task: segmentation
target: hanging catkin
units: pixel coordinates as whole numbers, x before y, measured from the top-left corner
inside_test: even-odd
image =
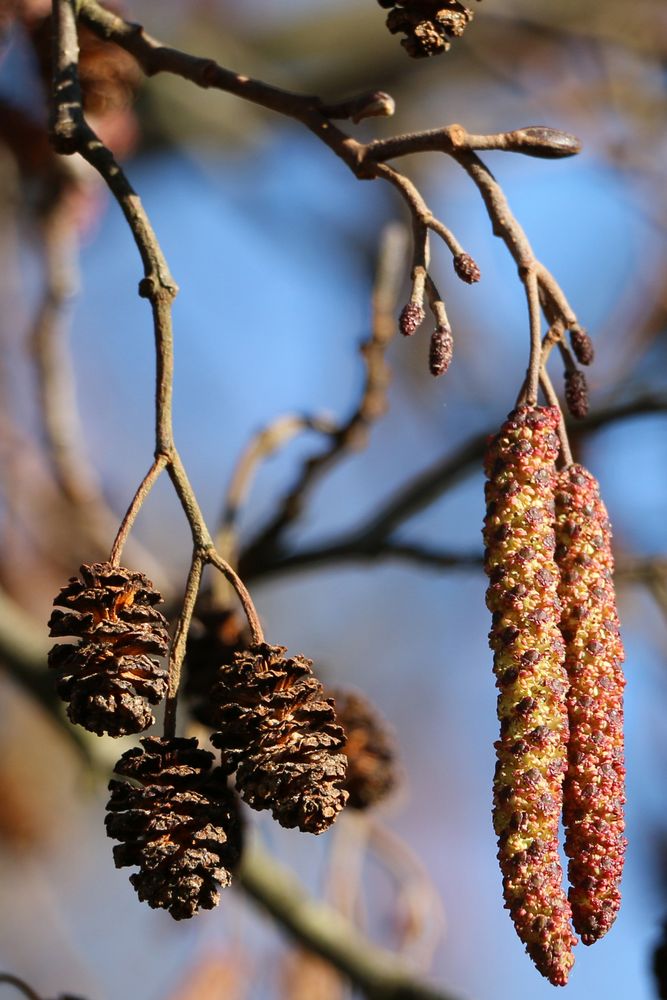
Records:
[[[624,652],[620,636],[613,581],[613,562],[609,519],[595,478],[581,465],[573,465],[560,472],[556,496],[557,544],[556,556],[561,572],[562,631],[566,644],[566,663],[570,684],[568,703],[570,734],[564,796],[565,849],[569,859],[570,900],[575,928],[585,945],[602,937],[613,924],[621,902],[619,888],[625,851],[624,820],[623,671]]]
[[[567,689],[558,589],[558,573],[554,558],[554,492],[556,472],[558,408],[522,406],[512,412],[488,448],[486,459],[486,483],[485,566],[490,580],[486,602],[493,614],[490,640],[499,695],[498,712],[501,726],[494,786],[494,820],[506,903],[519,936],[540,972],[555,985],[565,985],[574,960],[571,948],[576,942],[570,926],[570,908],[562,886],[562,872],[557,849],[568,732],[566,699]]]

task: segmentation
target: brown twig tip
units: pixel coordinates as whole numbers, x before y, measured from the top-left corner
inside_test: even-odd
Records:
[[[569,412],[577,419],[582,419],[586,417],[589,410],[588,387],[585,374],[576,367],[565,373],[565,399]]]
[[[473,258],[468,253],[461,253],[454,256],[453,261],[454,270],[459,278],[467,284],[472,284],[478,282],[482,276],[479,267]]]
[[[577,359],[582,365],[589,366],[594,360],[594,347],[591,339],[586,330],[580,327],[575,327],[569,331],[572,349]]]
[[[369,117],[390,117],[394,115],[396,106],[393,97],[385,92],[379,91],[375,91],[368,94],[363,95],[359,98],[353,113],[351,115],[351,120],[356,124]]]
[[[390,10],[385,23],[391,34],[403,33],[406,37],[400,42],[407,52],[412,58],[425,58],[449,50],[452,39],[461,37],[474,15],[472,11],[458,0],[387,0],[378,0],[382,8]]]
[[[580,140],[573,135],[547,126],[530,126],[507,133],[505,149],[511,152],[519,152],[523,154],[539,158],[554,159],[562,158],[578,154],[582,147]]]
[[[437,327],[433,332],[431,338],[429,356],[429,369],[432,375],[436,377],[440,376],[446,373],[451,363],[453,352],[453,337],[449,328]]]
[[[425,319],[425,310],[420,304],[413,302],[409,302],[403,309],[400,315],[399,322],[399,328],[401,333],[405,336],[410,336],[414,335]]]

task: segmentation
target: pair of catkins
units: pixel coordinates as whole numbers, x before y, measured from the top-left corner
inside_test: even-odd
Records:
[[[166,908],[176,920],[217,905],[220,887],[229,885],[241,859],[243,831],[238,795],[254,809],[269,809],[280,825],[318,834],[330,827],[348,801],[353,808],[366,808],[385,796],[394,785],[395,757],[388,729],[364,698],[354,693],[336,694],[338,714],[304,656],[285,657],[286,648],[263,643],[240,650],[219,668],[207,697],[214,732],[210,742],[220,750],[220,762],[194,738],[147,736],[123,754],[116,765],[106,817],[107,835],[120,842],[114,849],[115,866],[140,869],[129,877],[141,900],[156,908]],[[67,703],[70,720],[99,735],[121,736],[143,732],[155,722],[150,706],[163,700],[168,689],[165,669],[155,657],[166,654],[169,644],[167,621],[156,606],[162,599],[146,576],[107,562],[87,565],[58,594],[50,621],[51,635],[75,637],[78,642],[54,645],[48,661],[57,672],[57,691]]]
[[[620,904],[619,886],[624,859],[623,654],[614,590],[610,524],[595,478],[583,466],[571,464],[557,471],[559,408],[524,405],[512,412],[488,447],[486,462],[485,566],[489,579],[487,604],[492,613],[491,646],[493,650],[500,725],[494,786],[494,820],[506,904],[519,936],[539,971],[555,985],[565,985],[574,960],[572,924],[585,945],[594,943],[611,928]],[[565,826],[565,851],[568,857],[569,897],[564,893],[557,836],[561,815]]]

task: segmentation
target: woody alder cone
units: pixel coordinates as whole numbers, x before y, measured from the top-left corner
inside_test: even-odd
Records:
[[[116,868],[138,866],[139,871],[129,877],[140,899],[154,908],[165,908],[177,920],[191,917],[200,909],[212,909],[219,901],[219,888],[228,886],[239,860],[242,846],[242,832],[237,798],[227,784],[225,772],[220,768],[212,769],[213,754],[198,747],[196,739],[146,737],[141,740],[142,748],[132,748],[121,757],[115,769],[119,775],[132,779],[132,783],[111,779],[106,825],[108,837],[122,842],[113,849]]]
[[[333,691],[337,718],[344,731],[346,739],[344,750],[348,763],[345,787],[349,794],[348,807],[363,810],[375,805],[389,795],[397,785],[396,746],[388,724],[367,698],[356,691]]]
[[[54,600],[54,604],[67,610],[54,610],[49,621],[50,635],[78,637],[78,644],[56,644],[49,653],[49,666],[57,672],[57,692],[68,704],[68,716],[72,721],[99,735],[123,736],[144,731],[155,721],[149,706],[159,704],[166,692],[165,670],[152,656],[165,656],[169,641],[166,618],[154,607],[163,599],[144,575],[107,562],[80,566],[81,578],[73,577]]]
[[[235,656],[231,664],[221,666],[219,680],[212,692],[217,718],[212,744],[222,750],[223,765],[236,770],[236,785],[243,799],[254,809],[271,809],[273,817],[284,826],[318,834],[330,826],[346,803],[348,795],[344,789],[346,758],[343,752],[344,734],[336,720],[332,701],[324,698],[322,686],[312,673],[310,661],[300,656],[285,658],[285,647],[261,644]]]
[[[570,907],[564,892],[558,846],[563,781],[567,765],[568,716],[566,699],[568,686],[560,624],[559,575],[555,560],[555,461],[559,448],[555,432],[561,416],[557,407],[521,406],[511,413],[486,453],[485,569],[489,577],[487,605],[492,612],[490,643],[494,656],[500,726],[494,787],[494,822],[506,904],[518,934],[539,971],[555,985],[565,985],[574,960],[571,948],[576,942],[570,926]]]

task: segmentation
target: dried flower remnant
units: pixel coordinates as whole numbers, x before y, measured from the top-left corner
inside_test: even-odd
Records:
[[[432,375],[436,377],[446,373],[451,363],[453,355],[453,337],[449,328],[438,326],[433,332],[431,337],[429,355],[429,369]]]
[[[121,736],[145,731],[155,721],[149,706],[159,704],[166,692],[165,670],[152,656],[165,656],[169,642],[166,618],[154,607],[163,599],[145,575],[107,563],[83,564],[80,569],[81,578],[73,577],[54,600],[54,604],[68,610],[54,610],[49,621],[50,635],[55,636],[76,636],[80,640],[77,645],[57,644],[49,652],[49,666],[58,672],[56,685],[58,693],[68,704],[68,713],[70,720],[99,735]]]
[[[459,278],[467,284],[472,284],[478,282],[482,276],[479,267],[474,259],[468,253],[462,253],[454,256],[453,261],[454,270]]]
[[[566,663],[570,684],[568,699],[570,738],[568,749],[569,764],[564,789],[565,850],[569,858],[570,901],[575,929],[587,945],[602,937],[614,923],[620,904],[620,885],[626,844],[624,836],[624,781],[623,698],[624,678],[622,668],[624,656],[615,599],[610,523],[595,478],[581,465],[573,465],[560,472],[556,494],[557,544],[556,556],[561,572],[560,596],[563,608],[561,626],[566,644]]]
[[[366,697],[357,692],[336,690],[331,692],[334,698],[337,719],[344,731],[346,740],[344,750],[348,763],[345,787],[349,794],[348,807],[363,810],[375,805],[387,797],[395,788],[398,782],[395,740],[386,721]]]
[[[583,419],[587,414],[589,409],[588,388],[586,377],[584,373],[576,367],[565,373],[565,398],[569,412],[577,419]]]
[[[377,0],[382,7],[389,10],[386,22],[387,27],[391,34],[401,33],[406,36],[400,42],[409,55],[414,58],[424,58],[446,51],[450,48],[452,39],[461,37],[473,17],[473,12],[458,0]]]
[[[500,726],[494,787],[494,825],[499,841],[499,855],[506,904],[518,934],[539,971],[555,985],[565,985],[574,960],[572,948],[576,942],[570,926],[570,908],[562,887],[562,874],[558,851],[558,834],[568,733],[564,645],[559,626],[558,570],[555,561],[554,509],[555,461],[559,449],[555,431],[560,419],[559,408],[523,406],[511,413],[486,452],[485,568],[490,580],[486,602],[493,615],[490,636],[497,685]]]
[[[332,701],[325,699],[321,683],[313,676],[310,661],[301,656],[285,657],[286,648],[261,644],[236,655],[231,664],[222,666],[212,696],[217,707],[216,732],[212,737],[212,744],[222,750],[223,765],[236,770],[236,785],[243,799],[254,809],[271,809],[273,817],[284,826],[318,834],[330,827],[349,797],[344,789],[347,762],[343,752],[344,734],[336,719]]]
[[[140,899],[154,908],[166,908],[175,920],[190,918],[200,909],[212,909],[219,901],[219,888],[228,886],[241,855],[242,833],[238,802],[221,768],[212,768],[213,754],[198,747],[196,739],[146,737],[141,740],[142,748],[132,748],[121,757],[114,770],[131,781],[111,780],[106,825],[108,836],[121,842],[113,850],[116,867],[139,866],[139,871],[129,877]]]

